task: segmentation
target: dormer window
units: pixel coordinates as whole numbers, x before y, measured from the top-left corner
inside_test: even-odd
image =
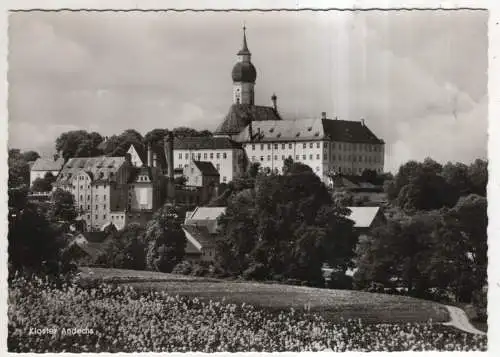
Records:
[[[308,129],[308,131],[312,131],[312,127],[308,127],[307,131]]]
[[[274,128],[270,128],[269,132],[272,133],[274,132]]]
[[[300,136],[300,132],[297,132],[296,135],[296,137],[299,137]]]

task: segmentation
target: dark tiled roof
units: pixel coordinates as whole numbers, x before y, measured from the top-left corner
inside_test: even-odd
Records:
[[[325,119],[295,119],[293,120],[274,120],[255,122],[252,123],[252,129],[254,138],[250,140],[248,125],[241,131],[235,140],[239,142],[262,141],[266,142],[287,141],[312,141],[325,139],[334,141],[373,144],[381,144],[384,142],[377,138],[365,125],[358,121],[352,121]]]
[[[336,120],[326,119],[322,120],[325,135],[334,141],[345,142],[365,143],[370,144],[384,144],[383,140],[379,139],[368,127],[361,122],[357,121]]]
[[[78,158],[72,158],[67,161],[60,173],[57,180],[58,183],[66,182],[70,182],[74,176],[79,174],[83,170],[94,180],[108,180],[112,181],[115,180],[117,170],[125,163],[125,157],[108,157],[102,156],[100,157]]]
[[[214,236],[210,234],[207,228],[208,227],[203,226],[187,225],[183,225],[182,228],[187,232],[195,239],[200,243],[202,247],[206,247],[215,245],[215,241]]]
[[[64,160],[61,158],[55,161],[52,159],[38,158],[33,164],[31,167],[32,172],[33,171],[57,171],[61,170],[64,164]]]
[[[218,171],[217,170],[213,165],[211,162],[201,161],[194,161],[193,159],[193,162],[197,168],[201,171],[202,175],[207,176],[220,176]]]
[[[216,130],[214,134],[238,134],[252,121],[282,120],[281,118],[276,110],[272,107],[243,104],[234,104],[230,107],[229,111],[224,120]]]
[[[226,149],[241,148],[240,144],[227,138],[223,137],[187,137],[183,138],[174,138],[174,150],[180,150],[213,149],[211,150],[220,149]]]

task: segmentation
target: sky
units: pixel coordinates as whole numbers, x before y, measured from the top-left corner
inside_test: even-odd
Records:
[[[278,108],[283,119],[318,118],[325,111],[330,118],[358,121],[363,118],[370,129],[386,142],[386,171],[395,171],[403,162],[430,157],[444,163],[448,161],[469,163],[477,158],[486,158],[488,120],[487,77],[488,64],[487,11],[419,11],[223,13],[174,13],[170,12],[118,13],[109,12],[13,13],[9,16],[9,35],[8,75],[9,147],[38,151],[44,155],[53,154],[56,137],[65,131],[83,129],[109,136],[131,128],[144,134],[155,128],[172,128],[180,126],[214,130],[227,112],[232,101],[231,71],[242,42],[242,25],[246,23],[248,44],[257,73],[256,105],[270,105],[273,92],[278,96]]]

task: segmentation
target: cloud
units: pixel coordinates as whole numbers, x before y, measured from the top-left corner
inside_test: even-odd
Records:
[[[99,131],[102,135],[113,135],[131,127],[143,133],[152,129],[179,126],[191,126],[201,129],[215,129],[227,112],[232,96],[231,70],[241,43],[241,23],[247,22],[249,47],[253,54],[252,60],[257,68],[256,99],[257,104],[271,105],[270,97],[275,92],[278,96],[278,108],[285,118],[316,117],[322,112],[348,120],[366,119],[367,125],[388,144],[387,169],[393,169],[406,160],[419,158],[425,153],[439,160],[469,160],[486,155],[485,140],[487,121],[487,12],[412,11],[410,12],[242,13],[15,13],[9,17],[9,100],[10,144],[23,148],[52,147],[60,128],[68,127]],[[24,129],[38,136],[34,142],[24,133]]]

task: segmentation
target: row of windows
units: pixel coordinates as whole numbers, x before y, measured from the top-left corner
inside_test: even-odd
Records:
[[[220,159],[221,157],[221,153],[215,153],[212,152],[208,153],[203,153],[203,159],[208,159],[208,158],[212,159],[217,158],[215,159]],[[184,156],[183,153],[178,153],[178,158],[182,160],[183,158],[187,160],[189,159],[189,154],[185,152]],[[192,152],[191,157],[193,159],[201,160],[202,156],[201,152],[196,154]],[[227,159],[227,153],[223,152],[225,153],[222,153],[222,157],[223,159]]]
[[[365,163],[376,163],[381,162],[380,158],[376,157],[373,158],[369,156],[359,156],[343,155],[345,156],[340,155],[336,156],[337,155],[332,155],[332,160],[336,160],[341,161],[349,161],[358,162],[363,162],[363,157]],[[294,160],[298,161],[301,159],[301,155],[296,155]],[[320,154],[316,154],[316,160],[322,159]],[[315,155],[311,154],[309,156],[309,160],[313,160]],[[271,161],[272,157],[271,155],[267,155],[267,161]],[[324,159],[328,161],[328,154],[324,153]],[[302,155],[302,160],[307,160],[307,155]],[[285,160],[286,156],[281,154],[281,160]],[[257,157],[252,156],[251,160],[255,162]],[[265,156],[260,156],[260,161],[264,161]],[[278,159],[278,155],[274,155],[274,160],[277,161]]]
[[[337,146],[339,150],[350,151],[351,149],[355,152],[358,148],[360,152],[363,150],[371,152],[381,152],[383,147],[376,145],[356,143],[349,144],[345,143],[332,143],[332,147],[334,150]],[[269,143],[267,145],[267,149],[271,150],[274,145],[274,150],[278,150],[280,144],[276,143],[273,144]],[[302,145],[304,149],[308,147],[310,148],[314,148],[314,142],[308,142],[310,143],[303,142]],[[267,144],[260,143],[260,150],[264,150]],[[287,145],[286,143],[281,143],[281,149],[286,149]],[[316,148],[321,148],[321,142],[316,142]],[[256,144],[252,144],[251,147],[254,152],[256,149]],[[293,143],[288,143],[288,148],[291,149],[293,148]],[[328,148],[328,144],[326,141],[324,144],[324,148]]]
[[[84,189],[84,185],[80,185],[80,190],[83,190]],[[77,189],[76,188],[76,185],[72,185],[73,190]],[[106,188],[106,184],[104,184],[103,186],[104,190]],[[90,185],[87,185],[87,189],[90,189]],[[97,190],[99,187],[99,185],[96,185]]]
[[[80,197],[80,201],[83,201],[84,197],[81,193]],[[95,199],[97,202],[99,199],[99,195],[96,194]],[[103,196],[103,200],[105,201],[107,197],[105,193]],[[90,200],[91,198],[91,196],[89,195],[87,195],[87,200]]]
[[[83,207],[85,206],[81,205],[80,206],[80,210],[83,210]],[[104,210],[106,210],[106,204],[104,204],[103,207]],[[87,205],[87,210],[90,210],[90,205]],[[95,210],[98,210],[98,205],[95,205]]]

